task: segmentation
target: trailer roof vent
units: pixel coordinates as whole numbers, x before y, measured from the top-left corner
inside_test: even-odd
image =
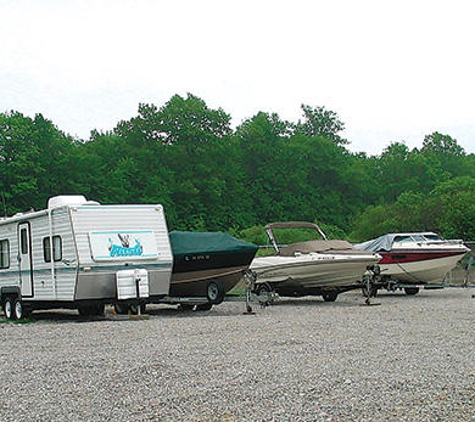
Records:
[[[49,199],[48,204],[48,208],[51,209],[63,206],[76,206],[83,205],[89,202],[83,195],[59,195],[61,196],[56,196]]]

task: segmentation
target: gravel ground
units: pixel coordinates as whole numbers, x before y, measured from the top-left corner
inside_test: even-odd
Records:
[[[73,311],[34,312],[32,324],[0,323],[0,421],[338,421],[342,420],[447,421],[475,421],[475,347],[473,330],[475,318],[475,289],[447,288],[443,290],[423,290],[412,298],[401,293],[383,294],[372,301],[378,306],[366,306],[359,292],[344,293],[333,303],[324,303],[321,298],[281,299],[273,306],[261,309],[254,303],[255,315],[243,315],[244,302],[226,302],[206,312],[178,311],[176,307],[154,306],[149,308],[150,319],[133,320],[113,317],[84,321]]]

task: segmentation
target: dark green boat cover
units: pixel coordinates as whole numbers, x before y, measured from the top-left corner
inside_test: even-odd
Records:
[[[231,253],[244,254],[257,252],[258,246],[236,238],[226,233],[220,232],[199,232],[177,231],[173,231],[169,233],[171,245],[174,257],[190,254]]]

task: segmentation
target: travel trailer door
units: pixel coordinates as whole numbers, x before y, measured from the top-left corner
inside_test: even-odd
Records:
[[[31,241],[31,231],[29,223],[21,223],[18,227],[18,242],[19,248],[18,252],[19,270],[19,274],[22,297],[33,295],[33,277]]]

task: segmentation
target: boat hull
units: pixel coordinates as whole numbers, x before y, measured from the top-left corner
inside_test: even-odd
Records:
[[[382,276],[408,284],[437,285],[442,284],[444,278],[447,273],[456,266],[457,262],[464,256],[466,252],[443,252],[437,253],[432,251],[428,253],[401,251],[390,253],[381,253],[382,258],[379,264]]]
[[[245,271],[249,268],[249,263],[241,265],[232,267],[220,268],[206,268],[190,271],[178,272],[172,273],[170,288],[170,296],[183,297],[206,297],[209,283],[213,281],[219,283],[225,294],[235,287],[237,283],[241,280]]]
[[[256,284],[269,283],[277,292],[295,295],[300,294],[318,294],[322,291],[331,290],[344,290],[350,287],[356,287],[360,286],[364,274],[368,266],[376,264],[381,257],[373,254],[367,255],[345,255],[303,254],[298,257],[272,256],[255,258],[252,263],[250,269],[256,273],[257,277]]]
[[[172,231],[170,237],[173,254],[173,265],[169,296],[174,297],[205,298],[216,303],[223,299],[225,294],[239,282],[250,265],[258,249],[256,245],[243,241],[225,233],[219,232],[190,232]],[[219,299],[210,299],[210,291],[214,291]]]

